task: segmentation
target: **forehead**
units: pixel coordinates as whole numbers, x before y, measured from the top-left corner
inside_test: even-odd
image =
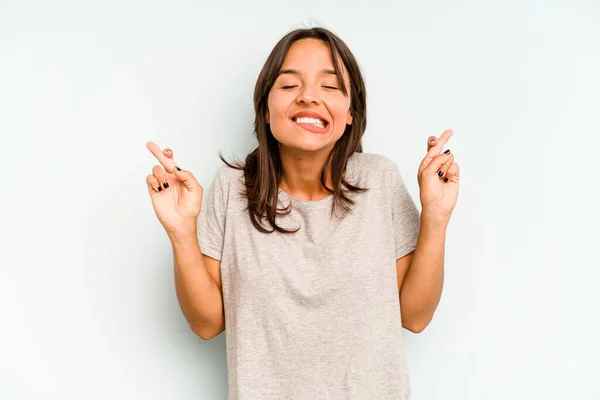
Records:
[[[320,40],[319,39],[302,39],[295,42],[291,45],[285,58],[281,69],[292,69],[296,70],[300,73],[313,73],[320,72],[326,69],[333,70],[334,68],[333,62],[331,57],[329,45]],[[341,59],[337,56],[339,66],[342,70],[342,74],[346,77],[346,71]]]

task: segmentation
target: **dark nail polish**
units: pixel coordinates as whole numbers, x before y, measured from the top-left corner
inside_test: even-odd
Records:
[[[446,177],[445,179],[444,177],[444,182],[448,182],[449,179]]]
[[[438,173],[438,174],[440,177],[443,176],[443,171],[440,170]]]
[[[163,185],[166,190],[169,186],[170,185],[166,182],[164,182]]]
[[[176,168],[179,172],[180,171],[182,170],[180,168],[176,166]]]
[[[162,192],[162,188],[160,185],[158,188],[159,193],[161,190]]]
[[[446,149],[448,150],[444,151],[444,154],[448,155],[450,153],[450,149]]]

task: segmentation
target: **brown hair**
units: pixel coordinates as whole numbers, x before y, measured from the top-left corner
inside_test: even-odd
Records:
[[[277,215],[285,215],[291,211],[291,202],[286,209],[277,209],[279,185],[281,180],[281,165],[278,142],[274,137],[265,119],[268,108],[267,102],[269,93],[278,76],[289,49],[294,42],[306,38],[318,39],[329,45],[335,72],[344,94],[349,95],[337,57],[342,61],[349,75],[351,103],[350,110],[353,120],[351,125],[347,125],[343,134],[334,146],[321,173],[321,183],[326,190],[333,195],[332,214],[339,208],[344,214],[350,212],[354,201],[348,196],[348,192],[361,192],[367,189],[356,186],[347,182],[344,175],[348,159],[354,152],[362,152],[362,137],[366,128],[366,92],[364,82],[357,61],[345,43],[337,36],[325,28],[317,27],[305,29],[297,29],[284,36],[275,46],[268,57],[258,77],[254,92],[254,106],[255,110],[254,133],[258,140],[258,147],[246,156],[245,162],[229,163],[219,154],[223,162],[233,168],[244,171],[245,189],[242,194],[248,201],[247,209],[254,226],[263,233],[270,233],[274,231],[285,233],[292,233],[298,230],[287,230],[277,225],[275,220]],[[334,189],[327,188],[325,176],[326,166],[331,162],[331,180]],[[263,219],[267,220],[273,229],[268,230],[260,223]]]

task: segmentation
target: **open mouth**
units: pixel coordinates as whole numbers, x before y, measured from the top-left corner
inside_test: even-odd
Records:
[[[302,117],[298,117],[296,118],[292,118],[293,121],[299,124],[312,124],[318,127],[323,128],[327,128],[329,124],[328,122],[318,118]]]

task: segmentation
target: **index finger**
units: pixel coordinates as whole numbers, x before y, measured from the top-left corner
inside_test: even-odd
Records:
[[[165,169],[168,172],[172,173],[175,165],[175,162],[171,159],[167,157],[163,154],[161,149],[154,142],[150,141],[146,143],[146,146],[150,151],[158,160]]]
[[[448,129],[448,130],[444,131],[437,141],[436,145],[434,146],[428,151],[427,156],[430,157],[440,154],[445,145],[452,135],[453,134],[452,130]]]

